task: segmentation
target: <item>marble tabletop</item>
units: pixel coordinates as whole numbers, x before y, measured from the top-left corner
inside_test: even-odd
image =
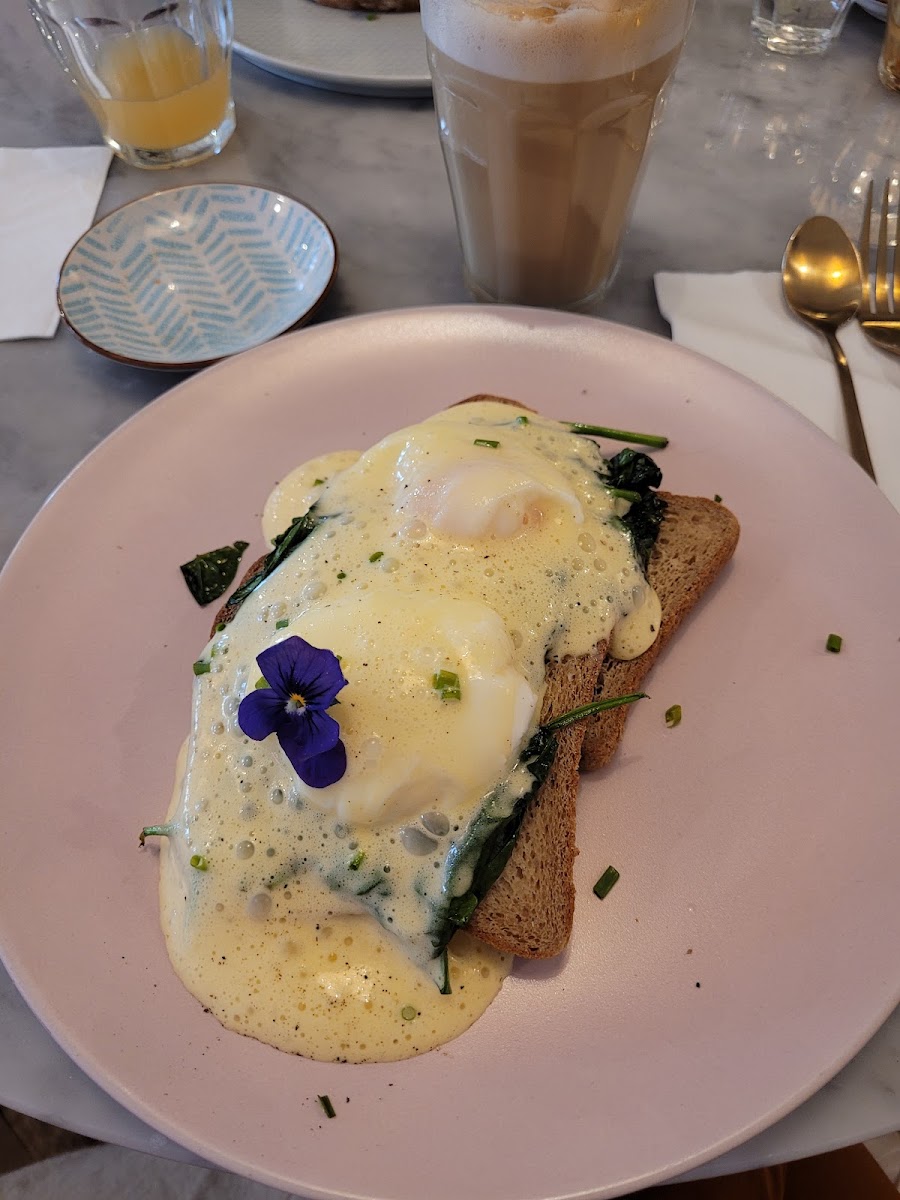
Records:
[[[880,86],[874,70],[885,26],[859,8],[852,11],[839,43],[821,60],[785,59],[758,48],[749,31],[749,0],[698,0],[693,25],[649,163],[616,282],[599,315],[661,334],[669,332],[655,305],[652,278],[655,270],[776,270],[790,231],[810,212],[829,213],[856,229],[861,209],[859,181],[865,171],[880,176],[895,170],[894,148],[900,143],[900,99]],[[161,186],[204,180],[251,182],[284,190],[326,215],[341,249],[340,277],[318,319],[417,305],[468,301],[430,100],[359,98],[313,89],[272,76],[238,59],[233,73],[238,129],[220,158],[161,176],[133,170],[114,159],[98,215]],[[0,562],[5,558],[44,499],[73,466],[115,427],[179,379],[178,375],[127,368],[91,353],[62,327],[53,339],[0,343]],[[0,1104],[120,1144],[190,1161],[194,1157],[147,1127],[104,1094],[56,1047],[0,967]],[[695,1174],[708,1175],[798,1157],[900,1128],[900,1014],[898,1009],[862,1051],[823,1089],[789,1116]],[[80,145],[97,142],[96,128],[42,45],[23,3],[0,11],[0,146]]]

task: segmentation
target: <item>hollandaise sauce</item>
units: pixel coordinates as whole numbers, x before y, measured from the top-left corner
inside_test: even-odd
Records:
[[[388,437],[366,453],[340,452],[303,465],[276,488],[264,509],[264,534],[271,540],[308,509],[315,517],[311,533],[244,601],[233,620],[208,644],[196,668],[192,728],[180,767],[161,856],[161,919],[172,964],[190,991],[228,1027],[288,1051],[328,1061],[388,1061],[424,1052],[462,1033],[495,998],[510,960],[459,932],[441,956],[449,908],[468,896],[473,874],[472,844],[491,820],[502,820],[536,785],[526,750],[539,726],[547,658],[586,655],[608,637],[617,657],[635,657],[653,642],[661,615],[620,518],[628,503],[603,484],[604,464],[596,444],[551,421],[488,401],[461,405]],[[345,774],[325,787],[301,781],[274,735],[254,741],[240,728],[239,707],[261,680],[257,655],[284,640],[297,637],[338,656],[345,683],[331,709],[348,759]]]

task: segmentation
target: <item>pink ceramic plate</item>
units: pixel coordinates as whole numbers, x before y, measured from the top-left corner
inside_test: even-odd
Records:
[[[871,482],[823,435],[769,395],[712,363],[639,332],[591,320],[526,310],[468,307],[381,314],[337,322],[285,337],[192,377],[136,416],[95,451],[37,517],[0,579],[5,818],[0,853],[0,940],[6,965],[34,1010],[80,1066],[142,1119],[213,1162],[305,1196],[405,1200],[532,1200],[619,1195],[714,1157],[784,1115],[832,1076],[871,1035],[900,999],[900,811],[895,798],[900,769],[900,520]],[[257,518],[270,485],[300,460],[337,447],[366,446],[385,433],[479,390],[514,396],[550,414],[670,434],[672,445],[658,456],[672,490],[722,496],[744,524],[736,560],[657,666],[613,768],[584,782],[579,813],[578,904],[571,950],[556,962],[520,965],[485,1018],[446,1049],[401,1064],[358,1067],[305,1062],[224,1030],[187,994],[169,968],[157,920],[156,852],[137,849],[137,829],[166,809],[176,751],[188,727],[192,664],[210,621],[186,593],[177,565],[197,552],[243,537],[262,549]],[[620,883],[603,903],[590,890],[609,862],[621,870]],[[667,731],[662,714],[673,702],[683,705],[682,726]],[[315,1096],[332,1097],[338,1118],[326,1121]],[[829,632],[845,636],[841,655],[824,652]]]

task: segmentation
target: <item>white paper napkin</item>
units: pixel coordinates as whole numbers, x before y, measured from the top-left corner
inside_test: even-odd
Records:
[[[659,309],[672,326],[673,340],[729,367],[758,383],[806,416],[845,448],[849,447],[836,369],[825,339],[792,315],[783,298],[780,277],[777,273],[696,274],[662,272],[654,276]],[[871,346],[853,321],[838,333],[851,369],[870,452],[879,485],[896,508],[900,511],[900,360]]]
[[[0,340],[54,336],[59,320],[56,299],[57,275],[68,251],[84,231],[91,225],[113,153],[107,146],[53,148],[0,148]]]

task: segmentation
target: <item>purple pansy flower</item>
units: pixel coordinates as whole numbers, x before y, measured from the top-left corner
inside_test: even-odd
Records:
[[[269,687],[259,688],[246,695],[239,706],[238,721],[243,732],[258,742],[274,733],[297,774],[309,787],[324,788],[338,781],[346,771],[347,759],[338,723],[326,710],[335,703],[336,695],[346,684],[338,659],[330,650],[316,648],[297,635],[259,653],[256,660]]]

